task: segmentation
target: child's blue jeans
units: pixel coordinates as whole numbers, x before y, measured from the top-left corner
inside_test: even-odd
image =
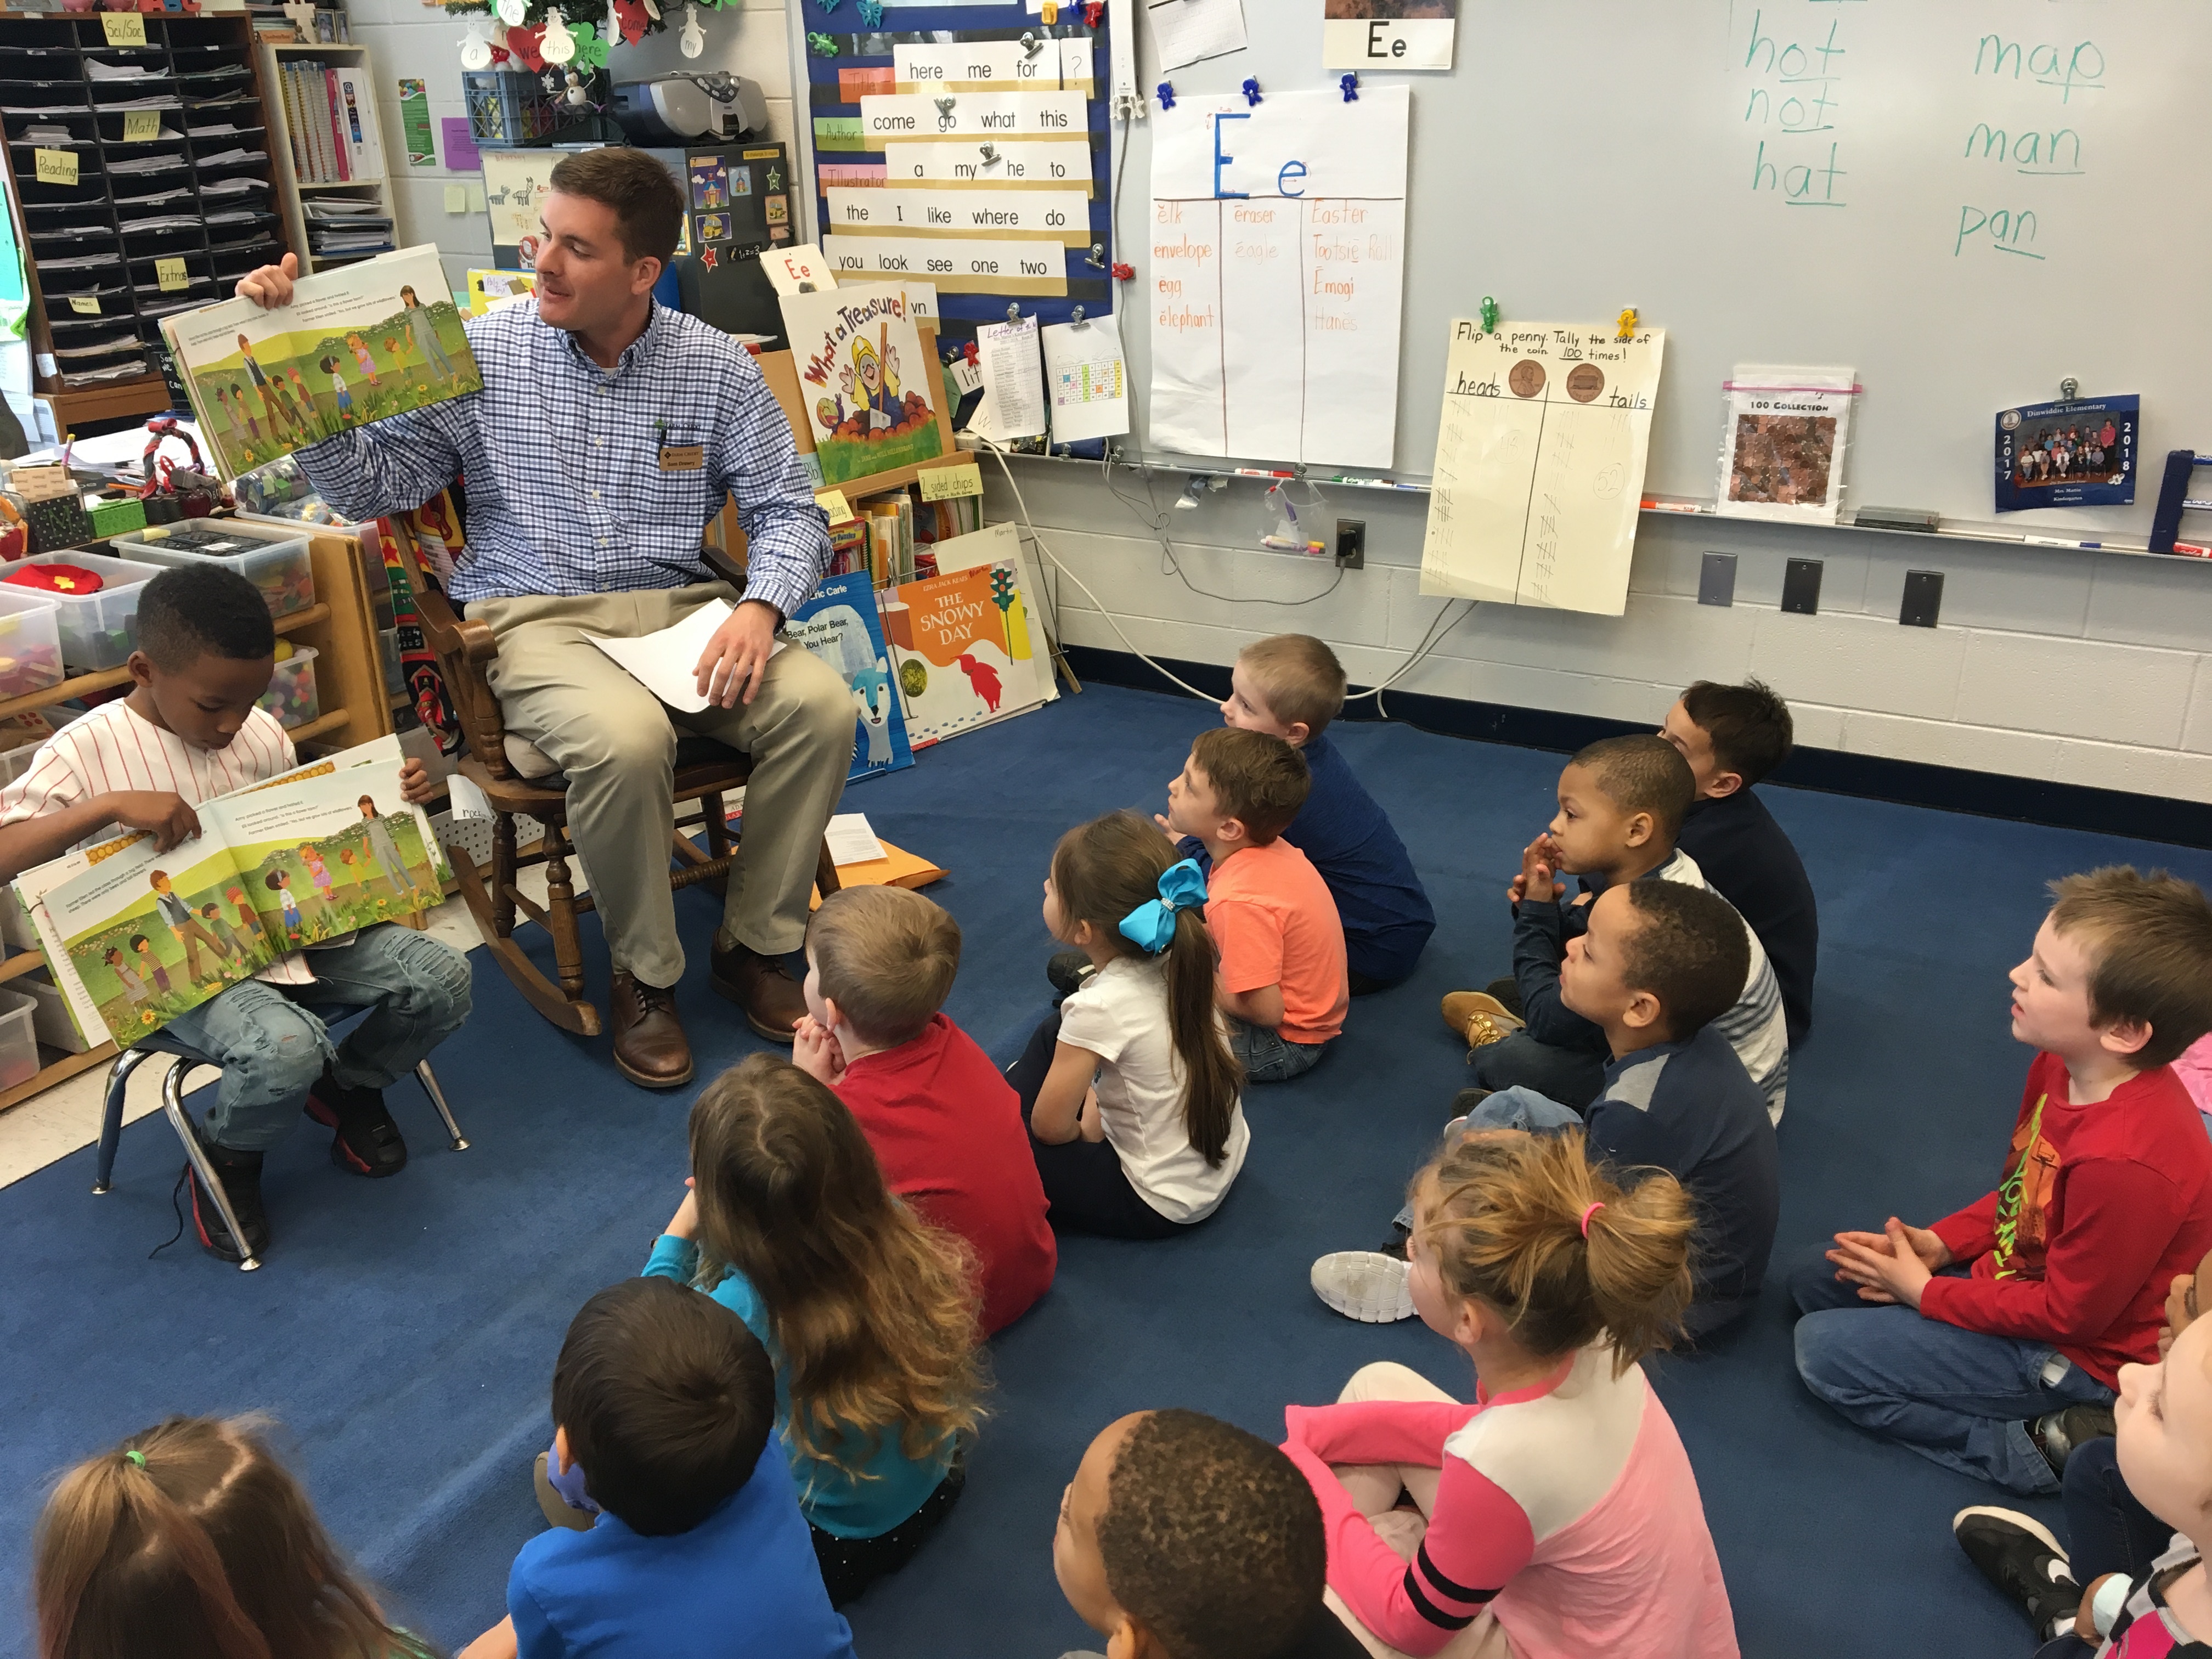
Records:
[[[1974,1332],[1923,1316],[1911,1307],[1867,1304],[1857,1297],[1855,1285],[1838,1280],[1822,1248],[1790,1275],[1790,1291],[1802,1314],[1795,1332],[1796,1368],[1809,1389],[1853,1424],[1899,1443],[1934,1462],[2030,1496],[2057,1493],[2061,1484],[2027,1431],[2032,1419],[2073,1404],[2111,1402],[2113,1392],[2047,1344]]]
[[[279,988],[259,980],[245,980],[168,1023],[165,1031],[223,1068],[216,1103],[206,1119],[205,1139],[232,1151],[263,1151],[277,1144],[295,1123],[306,1096],[327,1066],[340,1086],[383,1088],[410,1071],[462,1024],[470,1011],[471,977],[466,956],[427,934],[386,922],[363,929],[345,944],[315,949],[306,958],[317,980],[310,985]],[[372,1011],[340,1043],[334,1043],[316,1009],[363,1007]]]
[[[1285,1040],[1276,1029],[1255,1026],[1230,1016],[1223,1017],[1232,1050],[1243,1066],[1248,1082],[1261,1083],[1290,1080],[1311,1069],[1326,1053],[1328,1043],[1308,1044]]]

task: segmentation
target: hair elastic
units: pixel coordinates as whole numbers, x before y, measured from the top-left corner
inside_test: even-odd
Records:
[[[146,1460],[142,1451],[133,1449],[125,1452],[124,1455],[125,1460],[143,1470],[147,1468]]]
[[[1603,1200],[1592,1202],[1582,1213],[1579,1224],[1581,1234],[1584,1239],[1588,1240],[1590,1218],[1599,1210],[1604,1207]]]

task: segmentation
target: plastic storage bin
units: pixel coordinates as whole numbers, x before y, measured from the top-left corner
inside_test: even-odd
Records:
[[[137,611],[144,583],[158,574],[158,567],[70,550],[65,552],[36,556],[16,565],[66,563],[94,572],[104,579],[101,591],[82,597],[17,588],[12,591],[21,596],[42,599],[57,607],[61,659],[65,667],[75,672],[93,672],[122,666],[137,644]],[[0,580],[0,591],[9,590],[9,584]]]
[[[33,1021],[37,1005],[33,996],[0,987],[0,1090],[10,1089],[29,1080],[40,1069]]]
[[[34,1001],[33,1024],[38,1042],[69,1054],[83,1054],[90,1045],[77,1030],[63,994],[41,970],[15,981]]]
[[[58,684],[64,676],[58,605],[54,600],[35,592],[0,583],[0,697],[14,697],[42,690]]]
[[[259,699],[257,706],[274,714],[288,730],[319,719],[319,708],[314,668],[317,652],[313,647],[297,647],[290,656],[276,661],[268,691]]]
[[[243,575],[260,590],[273,617],[308,609],[316,602],[307,538],[302,536],[272,538],[240,532],[228,521],[201,519],[171,526],[153,526],[115,538],[112,544],[119,557],[166,567],[203,560],[220,564]]]

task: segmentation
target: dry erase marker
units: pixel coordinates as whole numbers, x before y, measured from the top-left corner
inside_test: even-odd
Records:
[[[1710,514],[1714,510],[1711,507],[1692,502],[1665,502],[1645,499],[1640,503],[1641,510],[1694,515]]]
[[[1295,471],[1285,470],[1273,470],[1239,468],[1235,470],[1235,476],[1277,479],[1294,479],[1298,476]]]
[[[2053,538],[2028,535],[2022,538],[2026,544],[2031,545],[2090,550],[2101,550],[2104,544],[2097,541],[2079,541],[2059,538]]]

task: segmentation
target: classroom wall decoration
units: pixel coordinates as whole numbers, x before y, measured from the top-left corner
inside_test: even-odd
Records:
[[[2140,397],[2131,395],[2025,405],[2002,412],[1996,418],[1995,509],[2002,514],[2051,507],[2125,505],[2135,501]]]
[[[1241,96],[1189,96],[1152,115],[1152,258],[1148,276],[1152,362],[1149,433],[1153,444],[1182,454],[1389,467],[1394,450],[1405,248],[1408,88],[1376,85],[1349,102],[1334,91],[1270,94],[1255,106]]]
[[[1620,339],[1617,326],[1510,322],[1493,334],[1473,319],[1454,320],[1419,583],[1422,593],[1622,615],[1665,339],[1664,331],[1645,330]]]
[[[1093,27],[1083,5],[1066,3],[1049,24],[1021,0],[892,5],[878,27],[854,33],[851,8],[804,0],[817,219],[823,254],[841,282],[922,279],[939,290],[940,348],[952,353],[983,323],[1005,321],[1010,299],[1047,322],[1066,321],[1078,304],[1097,317],[1114,306],[1107,112],[1098,84],[1108,23],[1102,10]]]
[[[1724,387],[1725,410],[1716,511],[1719,515],[1781,521],[1834,524],[1841,505],[1852,410],[1860,389],[1853,368],[1740,364]]]
[[[1328,70],[1449,70],[1452,67],[1459,0],[1323,0],[1322,64]]]

